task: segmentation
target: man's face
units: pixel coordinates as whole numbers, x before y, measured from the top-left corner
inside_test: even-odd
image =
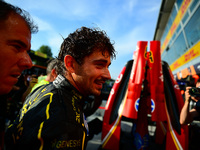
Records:
[[[32,62],[27,52],[29,49],[30,51],[31,43],[30,45],[31,37],[31,33],[23,19],[18,15],[12,13],[4,24],[1,24],[0,35],[0,72],[1,70],[0,77],[0,95],[5,94],[6,94],[12,89],[13,85],[17,83],[18,79],[22,72],[24,70],[32,67]]]
[[[73,80],[74,78],[75,83],[79,90],[82,94],[87,95],[93,94],[94,95],[100,95],[103,84],[106,80],[111,79],[111,77],[108,68],[111,62],[110,59],[108,52],[105,53],[105,57],[104,54],[103,56],[101,51],[96,51],[84,59],[84,61],[83,65],[80,65],[76,64],[75,67],[75,73],[72,74]]]

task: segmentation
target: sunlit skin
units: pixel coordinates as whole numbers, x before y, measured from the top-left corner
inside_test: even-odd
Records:
[[[196,88],[200,88],[200,82],[197,82],[196,84]]]
[[[194,108],[189,111],[189,107],[190,99],[192,99],[192,100],[197,102],[199,99],[199,97],[192,97],[189,92],[189,90],[193,87],[186,87],[185,96],[185,102],[180,114],[180,124],[186,124],[191,123],[194,119],[194,118],[199,116],[199,112]]]
[[[25,22],[20,16],[15,14],[11,14],[5,23],[1,23],[0,26],[0,71],[1,69],[0,77],[0,95],[5,94],[7,94],[12,89],[13,85],[17,83],[18,79],[22,72],[24,70],[32,67],[32,62],[27,52],[30,50],[31,44],[31,33]]]
[[[101,94],[101,90],[105,81],[111,79],[110,73],[108,69],[111,63],[110,57],[107,51],[104,56],[101,51],[95,51],[95,52],[85,58],[84,59],[84,63],[81,65],[78,64],[71,56],[67,55],[65,58],[65,64],[67,64],[66,67],[69,72],[67,76],[67,79],[84,95],[88,95],[92,94],[95,95],[99,95]],[[72,66],[73,67],[68,67],[68,66]],[[69,64],[73,64],[73,66],[71,65]],[[70,60],[72,61],[67,61]]]

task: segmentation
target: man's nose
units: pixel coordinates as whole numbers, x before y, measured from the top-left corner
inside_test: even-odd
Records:
[[[104,79],[105,77],[107,81],[108,80],[112,78],[111,77],[110,73],[108,69],[106,69],[104,73]]]
[[[19,65],[23,70],[28,69],[32,67],[32,61],[30,57],[27,53],[26,53],[22,55],[20,61],[19,60]]]

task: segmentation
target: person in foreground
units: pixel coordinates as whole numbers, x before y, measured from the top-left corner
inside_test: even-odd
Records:
[[[0,0],[0,71],[1,69],[0,78],[0,133],[0,150],[4,148],[4,143],[5,119],[6,98],[5,94],[9,93],[17,82],[23,70],[27,69],[32,67],[32,63],[31,59],[26,51],[29,51],[31,46],[31,33],[34,33],[38,31],[38,28],[33,23],[28,13],[20,8],[7,3],[2,0]]]
[[[28,96],[15,123],[9,127],[6,133],[6,149],[42,149],[46,150],[55,149],[86,149],[87,141],[88,130],[87,125],[83,111],[83,105],[89,95],[100,95],[103,84],[107,80],[111,78],[108,68],[111,63],[111,59],[115,56],[115,50],[105,32],[98,29],[92,28],[82,27],[69,35],[63,42],[58,57],[59,61],[56,70],[58,74],[57,78],[50,84],[41,86],[39,89]]]
[[[18,79],[22,72],[24,70],[32,67],[32,62],[27,52],[30,50],[31,44],[31,33],[34,33],[38,31],[38,27],[34,25],[29,16],[28,12],[27,12],[23,10],[18,7],[11,5],[1,0],[0,1],[0,71],[1,69],[0,78],[0,95],[7,94],[11,91],[13,85],[17,83]]]
[[[190,89],[193,87],[186,87],[185,96],[185,102],[180,114],[180,124],[187,124],[191,123],[194,119],[198,117],[199,119],[200,115],[200,103],[199,98],[200,100],[200,95],[198,95],[194,96],[190,94]],[[192,100],[196,102],[196,106],[190,110],[189,109],[190,101]],[[196,84],[196,88],[198,88],[200,92],[200,80],[199,78]]]

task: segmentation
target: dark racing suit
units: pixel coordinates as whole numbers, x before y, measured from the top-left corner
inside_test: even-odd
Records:
[[[21,110],[19,115],[15,121],[14,124],[9,127],[6,133],[6,150],[14,149],[25,150],[23,149],[33,150],[52,150],[63,149],[82,150],[86,148],[87,126],[82,109],[83,97],[63,76],[59,75],[54,82],[48,85],[42,86],[31,93],[27,98]]]

